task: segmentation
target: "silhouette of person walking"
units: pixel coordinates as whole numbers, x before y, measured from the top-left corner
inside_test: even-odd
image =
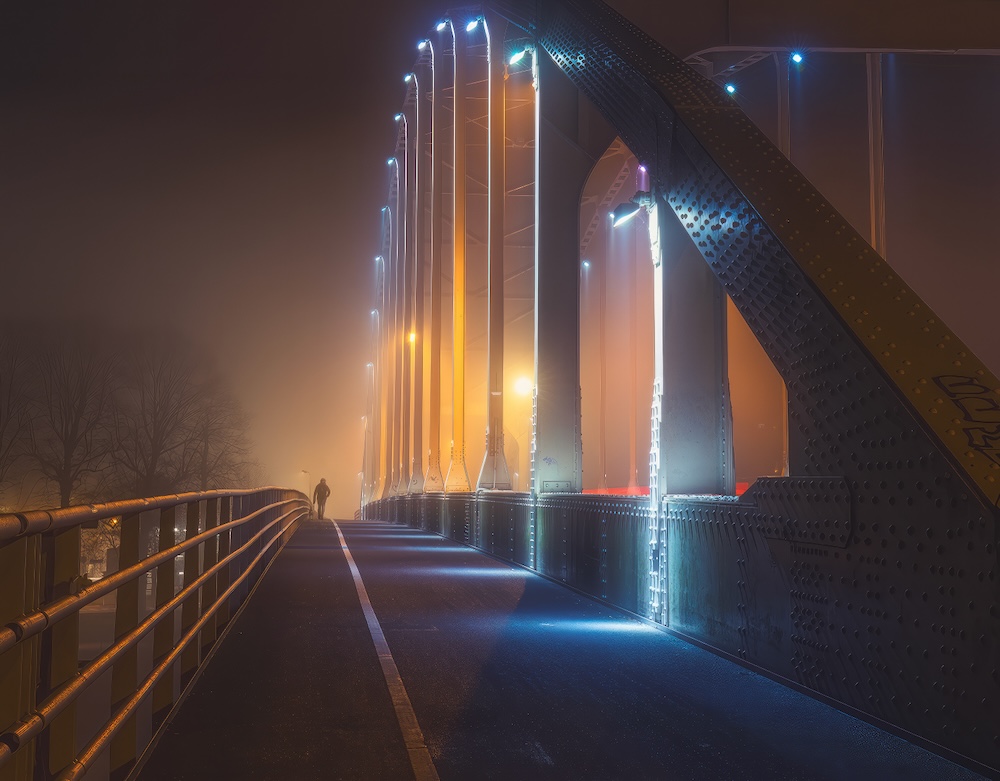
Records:
[[[324,515],[326,502],[331,492],[325,478],[321,478],[320,482],[315,487],[313,495],[313,501],[317,507],[317,512],[319,520],[324,520]]]

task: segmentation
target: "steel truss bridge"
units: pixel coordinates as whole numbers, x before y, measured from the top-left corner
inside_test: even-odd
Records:
[[[681,60],[606,5],[595,0],[501,1],[455,12],[430,32],[420,48],[398,117],[398,138],[382,213],[360,519],[416,526],[508,560],[666,628],[669,632],[929,747],[986,771],[1000,772],[1000,388],[997,378],[889,266],[881,214],[881,74],[877,48],[867,47],[871,131],[871,232],[864,236],[810,183],[789,159],[787,126],[773,143],[724,88],[725,80],[781,48],[764,46],[715,72],[705,55]],[[170,670],[190,677],[202,657],[173,643],[172,634],[154,634],[155,679],[135,680],[135,642],[150,619],[124,618],[123,631],[137,634],[101,669],[114,669],[115,702],[124,708],[81,756],[57,716],[68,701],[60,683],[77,680],[72,615],[95,588],[71,589],[80,524],[94,520],[84,509],[0,517],[0,670],[6,680],[34,681],[41,664],[45,685],[0,698],[0,773],[29,778],[37,750],[57,752],[48,763],[62,778],[82,777],[88,759],[111,746],[114,768],[136,761],[135,710],[143,686],[152,691],[153,725],[179,694]],[[175,592],[173,516],[160,523],[160,553],[149,559],[124,549],[118,581],[119,608],[144,573],[159,568],[163,591],[157,590],[159,618],[177,614],[188,635],[204,649],[214,641],[211,605],[248,587],[226,569],[226,580],[210,579],[237,549],[259,557],[231,571],[253,578],[305,512],[303,496],[280,490],[100,509],[135,530],[149,504],[187,507],[187,545],[206,545],[200,569],[188,569]],[[777,470],[744,482],[737,470],[727,322],[739,313],[778,378],[781,442]],[[626,415],[631,460],[617,491],[602,446],[585,450],[587,386],[627,383],[606,366],[646,338],[650,350],[633,361]],[[628,274],[645,298],[612,305],[608,275],[594,283],[586,273],[602,242],[615,243],[605,214],[640,211],[629,252],[649,261]],[[643,306],[647,336],[601,346],[601,368],[583,343],[596,312],[611,321]],[[485,423],[485,443],[466,431],[471,416]],[[526,385],[514,390],[520,367],[530,366]]]

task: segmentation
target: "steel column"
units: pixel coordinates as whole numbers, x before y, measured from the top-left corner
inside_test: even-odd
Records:
[[[882,86],[882,53],[867,53],[866,59],[868,114],[869,180],[870,230],[870,244],[881,257],[886,258],[885,207],[884,137],[883,120],[884,104]]]
[[[733,469],[732,418],[729,393],[725,294],[721,286],[671,209],[658,208],[662,278],[662,362],[663,368],[662,417],[660,431],[660,484],[664,494],[733,494],[735,489]]]
[[[413,255],[411,321],[412,339],[408,339],[412,380],[412,449],[408,493],[421,493],[423,489],[423,352],[425,339],[424,328],[424,293],[426,226],[425,191],[422,184],[421,168],[425,166],[421,128],[421,92],[419,82],[415,73],[413,77],[415,89],[414,120],[415,128],[413,145],[414,149],[414,184],[412,197],[413,205],[412,219]]]
[[[401,374],[399,380],[401,412],[399,475],[396,490],[397,494],[406,494],[409,490],[411,430],[411,360],[410,337],[412,326],[412,300],[411,296],[412,278],[412,269],[415,264],[412,241],[413,191],[411,184],[411,171],[410,156],[411,137],[408,118],[404,112],[400,114],[403,128],[403,158],[400,211],[403,216],[399,241],[399,258],[401,274],[400,299],[399,304],[403,319],[396,335],[399,341]],[[405,77],[408,85],[413,79],[412,72]]]
[[[471,486],[465,459],[465,407],[466,285],[466,115],[464,73],[464,41],[455,33],[454,39],[454,81],[453,90],[454,112],[453,159],[454,181],[453,250],[454,265],[453,272],[453,393],[452,412],[453,416],[451,460],[445,480],[445,490],[449,492],[464,492],[470,490]]]
[[[536,396],[535,442],[536,446],[534,488],[538,493],[577,491],[582,489],[582,449],[580,423],[579,346],[579,200],[589,172],[616,134],[558,68],[546,52],[536,51],[538,90],[536,106],[535,378]]]
[[[506,66],[503,55],[507,21],[492,15],[483,21],[487,37],[487,50],[489,73],[488,96],[489,160],[488,196],[488,303],[489,311],[488,334],[487,426],[485,454],[477,484],[478,489],[511,490],[511,483],[504,450],[503,424],[504,382],[503,364],[504,350],[504,228],[505,172],[505,90]]]
[[[437,50],[432,41],[427,41],[431,48],[432,87],[431,92],[432,109],[431,126],[431,277],[430,300],[431,308],[428,398],[429,418],[428,447],[428,462],[424,485],[424,492],[439,492],[444,490],[444,481],[441,469],[440,441],[441,437],[441,346],[443,231],[443,171],[441,147],[442,125],[442,87],[438,78]]]

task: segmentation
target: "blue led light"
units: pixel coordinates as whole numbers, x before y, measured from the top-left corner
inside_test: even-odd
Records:
[[[725,85],[725,88],[726,92],[732,95],[736,92],[736,86],[730,83]]]
[[[799,64],[803,61],[803,57],[801,53],[797,52],[793,52],[790,59],[795,63]]]

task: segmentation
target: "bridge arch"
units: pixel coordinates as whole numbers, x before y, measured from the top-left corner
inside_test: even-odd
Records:
[[[536,184],[534,491],[528,496],[422,494],[370,508],[380,515],[425,526],[504,555],[665,624],[673,630],[848,708],[994,766],[998,750],[975,727],[996,721],[997,682],[991,671],[1000,641],[996,548],[999,463],[993,430],[1000,405],[997,379],[894,272],[868,242],[750,121],[719,85],[707,80],[607,7],[589,0],[509,1],[491,7],[534,41],[539,89]],[[579,195],[592,167],[617,135],[650,171],[647,205],[659,274],[653,286],[662,309],[657,333],[662,399],[653,413],[654,464],[650,500],[616,505],[582,499],[579,364]],[[736,502],[725,343],[727,295],[779,373],[788,391],[788,476],[760,479]],[[628,565],[614,575],[608,538],[629,548]],[[993,692],[978,704],[964,703],[961,691]],[[867,671],[863,682],[847,672],[857,664]]]

